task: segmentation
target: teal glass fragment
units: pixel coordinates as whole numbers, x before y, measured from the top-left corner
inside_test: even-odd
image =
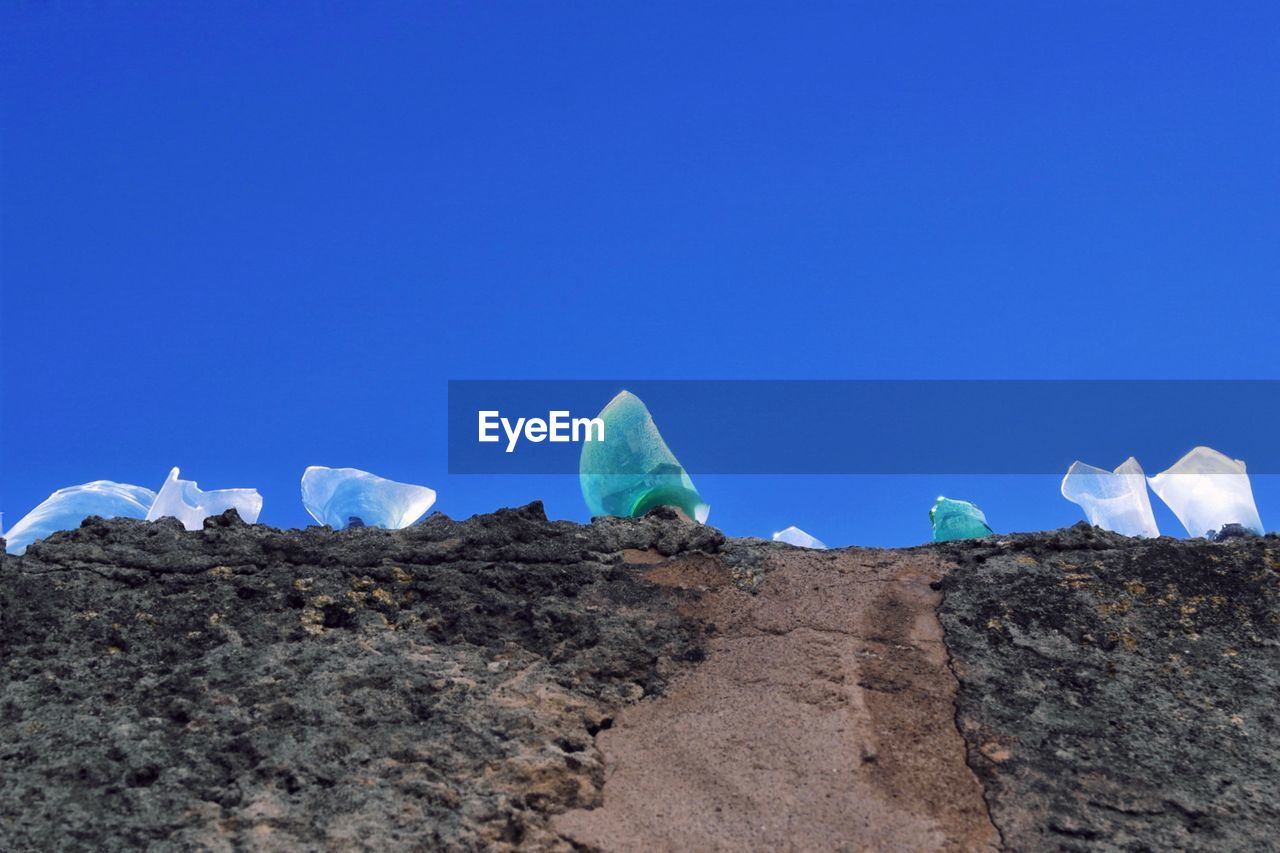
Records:
[[[604,440],[584,441],[580,460],[580,484],[585,501],[593,516],[638,517],[659,506],[677,507],[701,524],[708,518],[710,506],[703,501],[686,472],[663,440],[646,405],[630,392],[622,391],[608,403],[598,416],[604,425]]]
[[[940,496],[929,512],[933,530],[933,541],[941,542],[984,537],[993,534],[984,514],[976,505],[966,501],[950,499]]]

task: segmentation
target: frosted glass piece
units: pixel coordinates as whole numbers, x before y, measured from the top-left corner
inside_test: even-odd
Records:
[[[337,529],[355,526],[401,529],[416,522],[436,501],[436,492],[430,488],[388,480],[358,469],[311,466],[304,471],[301,482],[302,500],[309,514],[318,522]]]
[[[242,520],[250,524],[255,523],[262,508],[263,499],[255,489],[245,488],[204,491],[199,489],[196,482],[179,479],[179,468],[174,466],[146,516],[147,520],[152,521],[166,517],[176,517],[187,530],[201,530],[205,518],[223,513],[228,509],[236,509]]]
[[[791,526],[773,534],[773,541],[780,542],[803,548],[818,549],[828,549],[826,545],[821,541],[795,526]]]
[[[940,496],[930,511],[930,518],[933,529],[933,541],[941,542],[984,537],[993,533],[983,512],[975,505],[966,501],[950,499]]]
[[[7,552],[16,555],[23,554],[30,543],[48,536],[55,532],[77,528],[83,520],[91,516],[99,516],[104,518],[121,517],[144,519],[157,494],[142,487],[102,480],[81,485],[59,489],[20,520],[5,534]]]
[[[1230,539],[1243,538],[1257,538],[1260,534],[1237,523],[1230,523],[1225,525],[1213,536],[1208,537],[1215,541],[1225,541]]]
[[[644,403],[629,391],[622,391],[605,406],[598,417],[604,422],[605,433],[603,441],[584,441],[580,461],[580,484],[584,498],[593,516],[638,517],[659,506],[675,506],[700,523],[707,521],[710,507],[703,501],[687,473],[665,443]]]
[[[1061,484],[1061,493],[1067,499],[1081,506],[1091,525],[1128,536],[1154,538],[1160,535],[1153,513],[1143,470],[1135,458],[1131,457],[1111,472],[1077,461],[1070,466]]]
[[[1201,446],[1193,449],[1167,470],[1148,478],[1151,488],[1169,507],[1183,524],[1191,537],[1216,536],[1226,525],[1237,524],[1260,535],[1264,533],[1243,460],[1234,460],[1211,448]]]

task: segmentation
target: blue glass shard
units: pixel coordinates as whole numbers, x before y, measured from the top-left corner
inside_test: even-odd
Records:
[[[320,523],[338,529],[349,527],[405,528],[418,520],[436,501],[436,492],[430,488],[388,480],[358,469],[311,466],[304,471],[301,485],[303,502],[309,514]]]
[[[55,532],[77,528],[83,520],[91,516],[144,519],[156,498],[156,492],[137,486],[101,480],[58,490],[16,523],[5,535],[8,554],[22,554],[31,542],[44,538]]]

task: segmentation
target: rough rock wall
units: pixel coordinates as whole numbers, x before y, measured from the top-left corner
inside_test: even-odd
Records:
[[[592,737],[610,725],[615,708],[660,689],[676,665],[700,654],[699,628],[676,612],[676,591],[641,582],[619,562],[628,548],[669,556],[691,549],[716,550],[724,539],[716,530],[650,519],[639,522],[548,523],[537,504],[457,523],[438,515],[406,531],[282,531],[242,524],[232,513],[191,534],[174,522],[94,521],[4,561],[0,582],[0,848],[7,850],[405,848],[568,847],[546,829],[548,813],[599,802],[603,771]]]
[[[1270,849],[1280,835],[1280,690],[1280,539],[1223,542],[1135,541],[1085,528],[894,551],[808,552],[758,540],[734,540],[661,511],[635,521],[548,522],[537,504],[458,522],[437,515],[408,531],[280,531],[221,516],[193,534],[170,522],[90,521],[0,564],[0,849],[671,849],[718,846],[739,849]]]
[[[958,564],[943,580],[941,618],[959,682],[958,720],[969,747],[970,762],[984,784],[994,821],[1011,849],[1206,850],[1262,850],[1280,847],[1280,540],[1275,536],[1222,542],[1131,539],[1081,525],[1054,533],[1003,537],[950,549]]]

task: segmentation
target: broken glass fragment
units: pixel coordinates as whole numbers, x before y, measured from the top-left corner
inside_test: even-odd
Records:
[[[1067,499],[1081,506],[1091,525],[1128,536],[1154,538],[1160,535],[1150,502],[1144,472],[1135,458],[1131,457],[1111,472],[1077,461],[1070,466],[1061,484],[1061,493]]]
[[[1237,524],[1260,535],[1265,533],[1256,506],[1244,462],[1232,459],[1211,448],[1201,446],[1193,449],[1167,470],[1148,478],[1151,488],[1170,508],[1193,537],[1215,537],[1228,525]]]
[[[709,516],[709,505],[703,501],[686,472],[665,443],[644,403],[630,392],[622,391],[606,405],[599,415],[604,424],[604,440],[585,440],[580,458],[580,487],[592,516],[638,517],[659,506],[677,507],[701,524]]]
[[[773,541],[780,542],[803,548],[818,549],[827,549],[826,545],[821,541],[795,526],[791,526],[773,534]]]
[[[302,500],[309,514],[320,523],[337,529],[363,527],[401,529],[416,522],[436,501],[436,492],[430,488],[388,480],[358,469],[311,466],[304,471],[301,482]]]
[[[976,505],[966,501],[949,499],[940,495],[930,511],[930,518],[933,529],[933,541],[940,542],[984,537],[994,533],[987,523],[985,515]]]
[[[247,523],[255,523],[261,510],[263,501],[261,495],[254,489],[244,488],[204,491],[199,489],[196,482],[179,479],[179,468],[174,466],[146,516],[148,522],[167,517],[173,517],[179,520],[187,530],[201,530],[205,518],[220,514],[229,509],[236,509],[241,519]]]
[[[1243,539],[1256,538],[1260,535],[1247,527],[1237,523],[1230,523],[1225,525],[1215,534],[1208,536],[1209,540],[1222,542],[1232,539]]]
[[[7,553],[22,554],[31,542],[44,538],[55,532],[77,528],[83,520],[91,516],[106,518],[119,517],[144,519],[157,494],[139,486],[101,480],[57,490],[14,525],[5,535]]]

